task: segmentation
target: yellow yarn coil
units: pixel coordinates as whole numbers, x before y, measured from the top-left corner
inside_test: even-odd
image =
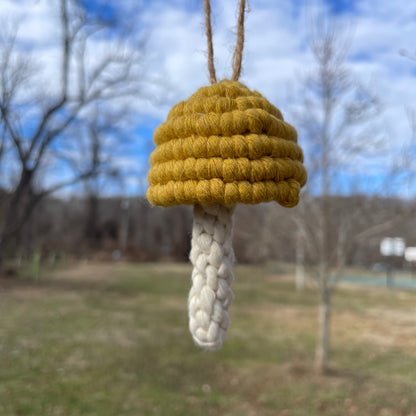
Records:
[[[224,205],[231,205],[239,202],[252,204],[274,200],[284,206],[291,207],[298,203],[300,188],[305,185],[307,178],[306,171],[302,164],[303,154],[301,149],[297,144],[297,134],[294,128],[283,120],[281,112],[256,91],[251,91],[240,82],[224,80],[222,82],[201,88],[186,101],[180,102],[171,109],[166,120],[154,131],[154,141],[157,146],[150,158],[151,168],[148,175],[149,187],[147,197],[152,204],[166,206],[181,204],[195,204],[208,205],[218,203]]]

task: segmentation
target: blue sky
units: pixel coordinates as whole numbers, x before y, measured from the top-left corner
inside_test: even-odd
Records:
[[[400,55],[401,48],[413,53],[416,49],[416,2],[404,0],[362,0],[358,1],[328,0],[324,3],[307,0],[250,0],[251,10],[246,19],[246,42],[241,80],[250,88],[258,90],[282,110],[289,122],[293,122],[290,110],[296,100],[295,91],[299,91],[299,81],[313,66],[312,56],[308,50],[307,17],[319,8],[326,8],[341,22],[351,22],[353,38],[347,65],[358,81],[371,86],[379,94],[384,110],[378,123],[388,140],[384,153],[378,156],[377,163],[361,167],[372,175],[378,175],[387,164],[389,155],[399,152],[411,136],[406,111],[415,106],[416,63]],[[171,106],[192,94],[198,87],[208,84],[205,37],[203,25],[203,0],[108,0],[84,0],[91,13],[99,13],[108,20],[115,14],[137,20],[138,29],[146,32],[146,47],[144,61],[143,94],[130,100],[135,112],[134,140],[129,153],[119,156],[120,167],[129,166],[126,192],[133,194],[143,190],[145,182],[146,161],[151,144],[152,132],[155,126],[164,120]],[[45,77],[53,86],[54,76],[51,70],[56,62],[58,32],[50,6],[53,0],[0,0],[0,21],[19,24],[18,45],[33,52]],[[234,33],[237,1],[212,0],[215,59],[218,78],[230,77],[231,60],[235,39]],[[139,166],[134,173],[131,166]]]

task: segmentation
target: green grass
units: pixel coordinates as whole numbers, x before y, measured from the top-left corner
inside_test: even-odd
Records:
[[[190,266],[177,264],[109,265],[84,265],[42,276],[39,283],[19,280],[15,282],[0,282],[0,329],[0,416],[118,416],[124,415],[139,416],[282,415],[303,416],[326,415],[416,415],[416,318],[414,309],[416,293],[385,289],[339,288],[334,297],[331,370],[327,376],[316,376],[312,370],[316,336],[317,294],[311,289],[296,293],[286,267],[236,266],[234,290],[236,297],[231,309],[232,324],[223,350],[213,353],[203,352],[193,345],[187,326],[186,300],[190,278]]]

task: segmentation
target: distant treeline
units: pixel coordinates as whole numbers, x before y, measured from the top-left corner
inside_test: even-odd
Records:
[[[152,207],[143,196],[127,199],[115,198],[98,198],[91,196],[84,198],[63,199],[51,198],[45,199],[37,207],[33,217],[23,228],[18,240],[11,247],[7,257],[27,257],[34,253],[41,253],[42,257],[63,253],[81,258],[110,258],[121,251],[125,258],[136,261],[149,261],[168,260],[185,261],[189,254],[192,223],[192,207],[179,206],[168,208]],[[332,197],[330,219],[334,232],[331,236],[333,244],[337,244],[337,231],[339,223],[346,220],[350,214],[356,212],[356,207],[361,205],[360,216],[349,219],[351,241],[346,254],[346,265],[369,266],[383,260],[378,252],[381,238],[388,236],[405,238],[408,245],[416,245],[416,221],[409,202],[396,199],[382,199],[378,197],[352,196],[348,197]],[[253,206],[239,205],[236,209],[234,231],[234,248],[239,262],[255,263],[270,260],[294,262],[296,258],[297,230],[296,216],[300,213],[300,208],[286,209],[274,203]],[[305,262],[313,261],[305,251]]]

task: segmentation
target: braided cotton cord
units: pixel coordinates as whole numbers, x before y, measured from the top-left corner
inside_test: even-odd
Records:
[[[227,311],[233,299],[231,284],[234,278],[232,267],[234,260],[234,253],[232,247],[232,216],[235,206],[224,206],[217,204],[206,206],[195,205],[194,210],[194,218],[190,259],[194,267],[192,274],[192,286],[188,297],[189,320],[189,328],[195,343],[206,350],[215,350],[221,348],[226,336],[229,323],[229,316]]]
[[[203,87],[185,101],[173,106],[166,121],[154,131],[154,141],[157,146],[151,157],[151,168],[148,175],[149,187],[147,194],[149,201],[156,205],[169,206],[179,204],[195,204],[191,258],[194,268],[192,276],[193,285],[189,297],[189,325],[194,341],[203,348],[213,350],[220,348],[225,338],[229,323],[228,310],[233,296],[231,291],[233,254],[231,244],[232,214],[235,203],[253,204],[273,200],[288,208],[298,204],[300,188],[306,183],[307,177],[303,163],[303,153],[297,142],[297,131],[283,119],[281,112],[258,93],[250,90],[241,83],[224,80],[209,87]]]

